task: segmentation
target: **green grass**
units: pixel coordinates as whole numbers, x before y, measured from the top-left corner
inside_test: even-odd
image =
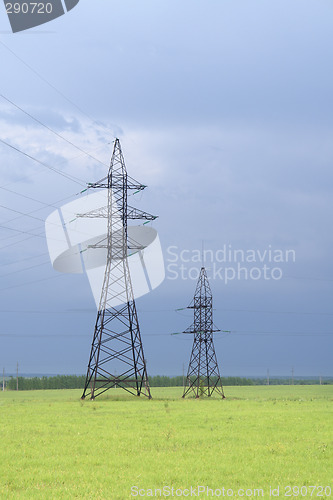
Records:
[[[0,498],[17,499],[131,499],[131,485],[147,490],[167,486],[182,489],[201,485],[235,490],[233,498],[241,498],[236,493],[240,488],[249,489],[262,488],[269,499],[269,487],[280,488],[280,497],[284,498],[284,487],[310,485],[332,486],[332,410],[333,386],[226,387],[226,399],[181,399],[182,388],[153,388],[153,400],[131,396],[116,388],[94,401],[80,402],[81,390],[8,392],[0,393],[1,437],[0,474]],[[318,489],[312,495],[296,495],[291,498],[330,498],[324,495],[317,497]],[[245,498],[259,498],[253,494]],[[195,498],[207,498],[204,494]]]

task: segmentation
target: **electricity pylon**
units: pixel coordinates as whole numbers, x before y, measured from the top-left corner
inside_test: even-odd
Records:
[[[216,391],[220,394],[222,398],[225,398],[215,351],[213,340],[213,333],[221,330],[214,329],[212,309],[212,295],[205,268],[202,267],[200,273],[195,293],[193,300],[188,308],[194,310],[194,323],[182,333],[194,334],[194,339],[187,375],[187,380],[184,388],[183,399],[188,394],[193,392],[196,398],[205,395],[209,397]]]
[[[107,217],[107,235],[105,239],[89,248],[107,249],[107,260],[99,305],[82,399],[88,396],[92,399],[113,387],[120,387],[132,394],[139,396],[143,394],[149,398],[151,397],[147,371],[128,261],[128,253],[142,250],[143,246],[128,237],[128,219],[143,219],[147,221],[155,220],[155,216],[129,206],[127,200],[129,190],[141,191],[146,187],[128,176],[119,140],[116,138],[109,168],[108,176],[98,182],[88,185],[89,188],[108,189],[108,206],[83,214],[79,214],[80,217]]]

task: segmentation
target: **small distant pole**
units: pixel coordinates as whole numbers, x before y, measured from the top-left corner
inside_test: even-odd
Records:
[[[2,390],[3,391],[5,391],[5,368],[3,368],[3,382],[2,387],[3,385]]]
[[[267,385],[270,385],[269,373],[269,369],[267,369]]]
[[[16,376],[17,380],[16,389],[18,392],[18,361],[17,364],[17,378]]]
[[[294,368],[293,366],[291,371],[292,375],[292,385],[294,385]]]
[[[322,376],[319,377],[320,385],[322,385]]]

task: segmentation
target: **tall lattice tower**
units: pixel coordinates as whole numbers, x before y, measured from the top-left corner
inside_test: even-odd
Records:
[[[205,268],[202,267],[200,273],[194,297],[189,307],[194,310],[194,323],[186,330],[182,333],[189,333],[194,334],[194,340],[188,370],[186,384],[184,388],[183,398],[188,394],[193,392],[196,398],[205,395],[209,397],[216,391],[220,394],[222,398],[225,398],[217,361],[213,340],[213,332],[221,331],[214,329],[212,309],[212,295]]]
[[[107,177],[93,184],[89,184],[89,188],[108,189],[108,206],[78,216],[83,217],[107,217],[107,235],[105,239],[89,248],[106,249],[107,258],[103,282],[84,389],[82,399],[88,396],[92,399],[113,387],[119,387],[135,395],[144,395],[151,398],[146,365],[129,267],[127,258],[129,254],[140,250],[144,247],[128,235],[128,220],[141,219],[148,221],[155,220],[155,216],[129,206],[127,200],[129,190],[141,191],[146,187],[128,176],[119,140],[116,138]]]

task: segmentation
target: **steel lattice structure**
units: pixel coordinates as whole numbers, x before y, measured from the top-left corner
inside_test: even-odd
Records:
[[[206,271],[202,266],[200,273],[194,297],[189,308],[194,310],[194,323],[182,333],[194,334],[194,340],[188,368],[186,383],[184,389],[183,398],[190,393],[194,393],[196,398],[205,395],[209,397],[216,391],[220,394],[222,398],[225,398],[215,351],[213,340],[213,333],[221,330],[214,329],[212,307],[212,295]]]
[[[107,238],[89,248],[107,248],[107,259],[103,283],[84,388],[82,399],[88,396],[92,399],[113,387],[120,387],[132,394],[139,396],[143,394],[151,399],[150,390],[137,312],[127,257],[129,252],[140,250],[144,248],[128,237],[128,219],[136,219],[153,220],[157,217],[129,206],[127,200],[129,190],[141,191],[146,187],[128,176],[119,140],[116,138],[107,177],[95,183],[89,184],[89,188],[108,189],[108,206],[78,216],[83,217],[107,217]]]

